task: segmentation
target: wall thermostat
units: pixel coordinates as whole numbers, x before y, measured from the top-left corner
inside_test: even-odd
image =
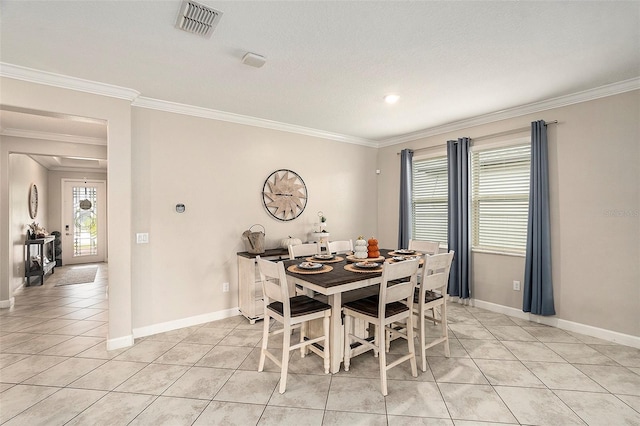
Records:
[[[185,212],[185,205],[183,204],[176,204],[176,212],[181,213]]]

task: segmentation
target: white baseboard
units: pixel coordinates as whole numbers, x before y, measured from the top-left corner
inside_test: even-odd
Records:
[[[132,346],[134,342],[132,334],[127,336],[121,337],[107,340],[107,350],[112,350],[124,348]]]
[[[138,338],[153,335],[178,329],[201,324],[213,321],[219,320],[238,315],[240,315],[240,312],[238,308],[233,308],[225,310],[213,312],[196,316],[176,320],[133,329],[133,337]]]
[[[0,309],[10,308],[13,306],[14,306],[15,301],[15,297],[11,297],[7,300],[0,300]]]
[[[521,310],[476,299],[472,299],[471,305],[491,311],[526,320],[586,335],[608,341],[636,348],[640,348],[640,337],[621,333],[553,317],[540,316],[528,313]]]

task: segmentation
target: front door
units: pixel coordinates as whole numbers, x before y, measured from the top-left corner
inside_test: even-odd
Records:
[[[62,264],[92,263],[105,261],[106,249],[106,186],[105,181],[63,180],[62,184],[63,188],[62,245]]]

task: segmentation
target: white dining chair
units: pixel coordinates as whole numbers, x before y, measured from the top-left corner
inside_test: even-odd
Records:
[[[436,241],[422,240],[418,240],[410,239],[408,249],[411,250],[415,250],[423,254],[425,258],[430,255],[438,254],[440,249],[440,242]],[[422,272],[423,271],[419,270],[418,275],[418,285],[420,284],[422,277]],[[436,319],[436,311],[434,308],[432,311],[432,317]],[[437,325],[437,320],[434,320],[434,325]]]
[[[310,350],[323,358],[325,375],[329,373],[330,363],[329,337],[331,306],[327,304],[304,295],[291,296],[283,262],[274,263],[256,256],[256,260],[260,273],[262,283],[264,300],[264,322],[262,343],[258,371],[262,372],[267,357],[282,369],[279,388],[279,393],[285,393],[290,351],[300,349],[302,358]],[[268,338],[278,334],[283,334],[282,354],[280,359],[268,350]],[[322,319],[323,325],[323,335],[311,339],[306,337],[308,322],[316,319]],[[291,336],[294,328],[300,328],[300,343],[291,344]],[[282,328],[270,332],[270,317],[283,324]],[[324,345],[322,349],[316,346],[318,344]]]
[[[408,247],[409,250],[415,250],[422,253],[429,255],[438,254],[439,252],[440,242],[435,241],[419,240],[410,239]]]
[[[352,240],[339,240],[335,241],[330,241],[332,242],[327,241],[326,248],[327,254],[351,254],[353,251],[353,244]]]
[[[316,254],[320,254],[321,250],[321,246],[319,242],[312,243],[305,243],[294,245],[288,245],[289,256],[291,260],[295,259],[299,257],[312,256]]]
[[[444,343],[444,351],[445,357],[450,357],[450,350],[447,323],[447,298],[446,293],[454,251],[447,252],[426,257],[423,267],[423,280],[415,290],[412,307],[413,314],[417,316],[417,328],[421,351],[422,371],[426,371],[426,350],[440,343]],[[434,312],[434,308],[439,308],[440,317],[437,321],[440,325],[440,336],[431,340],[427,340],[426,321],[436,321],[434,317],[429,315],[429,311]],[[395,333],[406,333],[404,325],[394,324],[390,329],[390,341],[400,336]]]
[[[382,278],[378,295],[350,302],[343,304],[344,322],[344,365],[345,371],[349,371],[351,357],[373,350],[374,354],[378,353],[382,394],[386,396],[388,392],[387,385],[387,370],[405,361],[410,361],[412,375],[417,378],[417,370],[412,319],[412,311],[419,259],[393,263],[385,263],[383,267]],[[394,337],[404,337],[408,344],[408,354],[403,356],[387,365],[386,360],[386,341],[390,325],[405,322],[405,335],[400,330],[394,331]],[[374,340],[359,337],[353,334],[353,319],[359,319],[375,326],[375,336]]]

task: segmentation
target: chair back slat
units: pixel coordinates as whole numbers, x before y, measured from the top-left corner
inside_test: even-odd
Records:
[[[414,259],[395,263],[385,263],[383,267],[382,280],[380,287],[380,307],[382,310],[384,305],[402,300],[406,300],[409,302],[413,300],[413,292],[416,285],[419,260]],[[394,281],[400,280],[399,283]]]
[[[266,279],[263,283],[263,291],[265,296],[272,300],[281,302],[285,299],[282,295],[281,287],[277,279],[271,280],[273,279]]]
[[[261,258],[257,255],[256,260],[259,268],[262,284],[263,292],[266,304],[270,303],[270,301],[276,301],[283,302],[283,308],[286,314],[289,314],[290,305],[288,301],[289,299],[289,286],[287,282],[284,266],[282,262],[272,262]]]
[[[447,253],[443,253],[426,257],[423,269],[423,275],[420,289],[422,296],[428,290],[440,289],[447,286],[452,261],[454,254],[452,250]]]
[[[327,241],[326,245],[327,253],[330,254],[334,253],[337,254],[343,254],[353,252],[353,244],[352,240],[341,240],[339,241],[333,241],[331,242]]]
[[[319,242],[314,243],[306,243],[294,245],[288,245],[289,256],[291,260],[292,260],[298,257],[308,256],[312,256],[316,254],[319,254],[321,250],[321,246]]]
[[[415,283],[408,281],[400,283],[395,283],[387,287],[385,300],[387,304],[388,303],[404,300],[412,293]]]
[[[440,242],[434,241],[419,240],[415,240],[411,239],[409,242],[408,250],[415,250],[422,253],[426,255],[431,255],[439,253]]]

